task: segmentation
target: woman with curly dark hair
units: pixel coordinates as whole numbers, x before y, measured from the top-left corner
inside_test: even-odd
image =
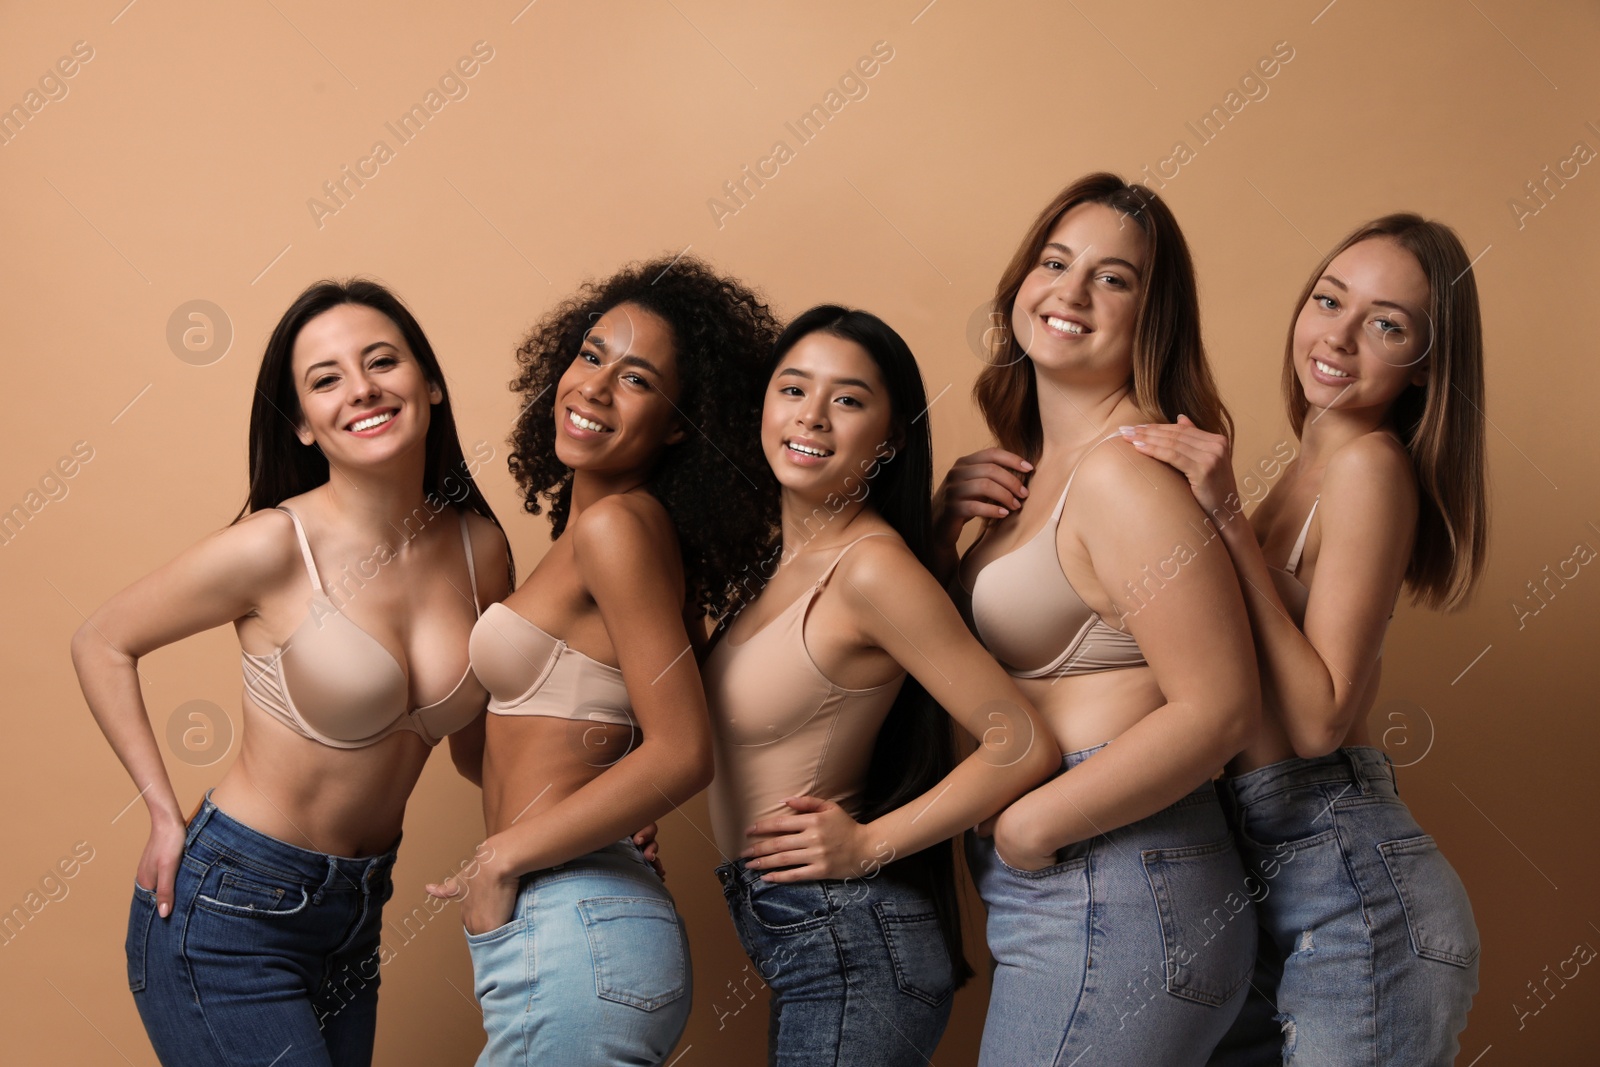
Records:
[[[526,400],[512,435],[511,465],[531,514],[549,507],[554,543],[522,587],[485,611],[469,645],[473,670],[491,694],[482,765],[487,838],[478,869],[428,889],[437,896],[460,898],[488,1040],[479,1065],[538,1063],[660,1063],[680,1037],[691,1006],[687,940],[670,896],[628,833],[674,809],[707,785],[713,772],[710,727],[694,649],[704,641],[703,615],[727,609],[732,577],[756,558],[776,514],[763,474],[758,432],[761,379],[778,324],[754,292],[691,258],[637,264],[583,290],[550,313],[520,346],[515,390]]]

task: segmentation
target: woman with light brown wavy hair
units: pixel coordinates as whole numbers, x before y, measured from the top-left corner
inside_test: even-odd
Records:
[[[1152,191],[1108,174],[1090,174],[1064,189],[1037,217],[998,284],[994,304],[997,340],[974,391],[998,445],[959,460],[938,492],[936,535],[952,579],[949,588],[974,630],[1043,715],[1064,756],[1061,773],[1002,812],[991,835],[969,841],[974,877],[988,908],[987,938],[997,965],[980,1061],[985,1065],[1201,1064],[1239,1011],[1255,954],[1255,918],[1239,890],[1245,875],[1211,780],[1252,737],[1259,717],[1259,681],[1245,607],[1231,563],[1181,477],[1122,438],[1119,427],[1189,416],[1225,436],[1231,427],[1205,360],[1191,256],[1171,211]],[[955,549],[962,526],[972,518],[984,519],[984,531],[958,566]]]
[[[1393,764],[1371,741],[1365,721],[1379,692],[1382,642],[1402,588],[1428,608],[1452,608],[1463,602],[1484,567],[1487,527],[1481,322],[1475,280],[1461,242],[1448,226],[1410,214],[1392,214],[1357,227],[1315,268],[1300,295],[1283,356],[1283,385],[1299,454],[1247,522],[1242,520],[1226,439],[1189,425],[1138,427],[1133,443],[1184,473],[1202,507],[1215,519],[1245,587],[1262,670],[1265,713],[1262,732],[1230,766],[1229,792],[1242,852],[1259,877],[1261,937],[1256,989],[1213,1063],[1234,1065],[1288,1062],[1450,1064],[1477,985],[1479,938],[1462,881],[1397,796]]]

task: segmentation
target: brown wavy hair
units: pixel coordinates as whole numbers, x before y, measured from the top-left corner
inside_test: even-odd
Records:
[[[756,564],[778,523],[778,500],[760,443],[759,431],[768,360],[780,326],[757,292],[690,256],[630,264],[605,280],[586,282],[575,295],[553,309],[528,333],[515,354],[521,370],[510,386],[523,398],[522,410],[511,434],[509,464],[529,513],[538,515],[548,506],[553,540],[566,528],[574,473],[555,454],[555,387],[579,351],[584,337],[597,319],[620,304],[630,304],[658,316],[671,329],[681,390],[676,406],[686,434],[682,441],[666,447],[645,488],[664,505],[677,530],[687,585],[686,600],[716,618],[729,609],[735,575]]]
[[[1135,403],[1150,421],[1173,422],[1181,412],[1202,429],[1232,438],[1232,420],[1220,398],[1202,343],[1197,288],[1191,256],[1175,217],[1162,199],[1144,185],[1128,183],[1112,173],[1098,172],[1084,176],[1063,189],[1036,217],[998,282],[993,302],[988,359],[974,386],[974,396],[997,443],[1031,462],[1038,461],[1043,445],[1035,368],[1010,326],[1015,300],[1056,225],[1069,210],[1082,203],[1103,204],[1137,225],[1145,238],[1146,280],[1139,294],[1133,343],[1132,380]]]
[[[1425,364],[1426,384],[1408,387],[1394,402],[1387,419],[1410,455],[1419,486],[1419,514],[1414,544],[1404,579],[1414,604],[1449,611],[1464,605],[1484,567],[1487,549],[1488,509],[1482,325],[1475,274],[1461,240],[1448,225],[1410,213],[1394,213],[1357,226],[1326,255],[1311,274],[1298,299],[1286,342],[1282,382],[1291,425],[1299,436],[1309,406],[1293,365],[1294,322],[1333,259],[1356,243],[1375,238],[1391,239],[1414,257],[1430,284],[1428,315],[1431,331]]]

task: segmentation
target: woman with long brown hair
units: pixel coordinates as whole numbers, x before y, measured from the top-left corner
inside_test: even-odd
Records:
[[[355,1066],[370,1063],[375,1028],[382,905],[394,890],[391,877],[405,806],[433,746],[451,734],[453,758],[466,767],[478,758],[471,731],[489,699],[468,668],[468,636],[482,606],[504,597],[511,571],[506,542],[460,448],[443,372],[426,337],[405,304],[376,282],[355,280],[313,284],[283,314],[265,349],[249,423],[250,496],[241,517],[102,604],[73,637],[72,657],[90,710],[139,789],[150,816],[150,836],[136,871],[126,946],[129,984],[152,1044],[164,1065]],[[245,678],[240,754],[187,822],[166,770],[140,692],[137,659],[165,645],[230,621],[238,634]]]
[[[1225,549],[1205,534],[1202,514],[1181,478],[1122,439],[1118,427],[1189,415],[1223,435],[1231,429],[1205,360],[1191,259],[1175,218],[1155,193],[1109,174],[1090,174],[1067,187],[1037,216],[998,283],[993,308],[999,335],[974,391],[998,446],[958,460],[939,491],[938,537],[952,577],[949,587],[975,631],[1042,714],[1064,755],[1061,773],[1003,811],[990,839],[973,838],[970,851],[976,881],[988,908],[988,943],[997,963],[982,1052],[982,1064],[1198,1064],[1234,1020],[1255,955],[1255,921],[1240,891],[1244,873],[1211,781],[1252,736],[1259,716],[1259,683],[1244,603]],[[973,517],[985,520],[983,533],[957,566],[954,549],[962,526]]]
[[[1288,1062],[1450,1064],[1477,985],[1479,938],[1462,881],[1397,796],[1393,764],[1371,741],[1365,721],[1379,692],[1382,642],[1402,588],[1427,608],[1454,608],[1465,600],[1484,565],[1487,529],[1481,324],[1477,292],[1467,253],[1450,227],[1412,214],[1392,214],[1358,226],[1316,266],[1300,295],[1285,347],[1281,378],[1299,454],[1247,522],[1241,516],[1227,439],[1190,424],[1137,427],[1130,436],[1137,448],[1181,471],[1218,527],[1243,583],[1261,665],[1266,714],[1261,734],[1229,766],[1233,813],[1243,852],[1257,879],[1262,931],[1256,990],[1213,1063],[1234,1065]]]

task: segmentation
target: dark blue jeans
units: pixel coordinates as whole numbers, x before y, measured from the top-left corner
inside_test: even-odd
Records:
[[[774,1067],[846,1067],[858,1064],[880,1067],[926,1067],[944,1031],[952,1008],[953,968],[931,901],[926,895],[883,871],[871,878],[772,884],[736,860],[716,868],[739,940],[771,992],[767,1062]]]
[[[154,892],[135,885],[126,944],[129,984],[152,1045],[164,1067],[341,1067],[370,1064],[375,1031],[382,904],[391,896],[395,850],[367,859],[342,858],[300,849],[239,824],[213,805],[208,797],[190,824],[176,880],[174,909],[165,920],[156,913]]]

